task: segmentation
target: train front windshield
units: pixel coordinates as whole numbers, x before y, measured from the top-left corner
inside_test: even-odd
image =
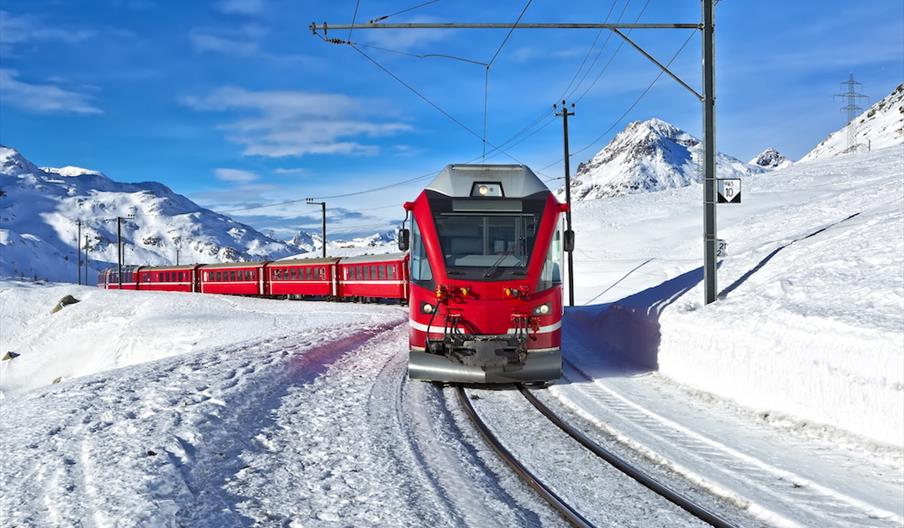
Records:
[[[447,271],[451,275],[465,276],[469,278],[489,280],[524,275],[535,240],[537,219],[531,214],[507,215],[500,214],[487,215],[445,213],[437,215],[435,219],[436,228],[438,233]]]

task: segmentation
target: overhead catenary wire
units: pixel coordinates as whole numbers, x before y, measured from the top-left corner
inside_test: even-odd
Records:
[[[532,3],[532,0],[528,0],[522,9],[517,18],[485,67],[484,90],[483,127],[483,149],[482,154],[484,159],[486,155],[488,110],[488,98],[489,72],[492,65],[499,55],[515,29]]]
[[[596,144],[614,129],[637,105],[649,92],[662,76],[665,72],[660,70],[653,80],[649,84],[617,119],[603,132],[590,142],[581,148],[571,152],[572,156],[583,152],[592,147]],[[666,66],[670,66],[674,62],[697,32],[692,32],[666,64]],[[564,158],[559,159],[542,167],[540,171],[545,170],[562,162]],[[561,178],[550,178],[553,180]]]
[[[352,19],[352,26],[353,27],[349,28],[349,32],[347,38],[350,40],[357,16],[360,5],[360,0],[356,0],[355,7]]]
[[[440,0],[430,0],[420,4],[386,15],[381,16],[370,20],[368,23],[373,24],[387,19],[391,17],[406,13],[437,2]]]

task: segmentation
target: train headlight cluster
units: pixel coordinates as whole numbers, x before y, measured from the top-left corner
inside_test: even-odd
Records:
[[[550,307],[548,303],[546,303],[541,305],[534,308],[533,313],[536,315],[547,315],[550,311]]]
[[[504,194],[501,183],[495,182],[475,182],[472,187],[471,194],[472,197],[504,197]]]
[[[432,304],[428,303],[424,302],[426,303],[423,303],[421,309],[423,313],[427,314],[431,314],[434,312],[435,308]]]

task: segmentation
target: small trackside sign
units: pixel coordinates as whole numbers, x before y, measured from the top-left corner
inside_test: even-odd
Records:
[[[741,179],[737,178],[727,178],[723,179],[718,179],[718,203],[741,203]]]

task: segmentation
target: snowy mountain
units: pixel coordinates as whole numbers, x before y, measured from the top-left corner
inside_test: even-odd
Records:
[[[20,276],[69,281],[76,279],[77,220],[81,220],[82,247],[86,234],[91,270],[88,280],[94,281],[94,271],[105,268],[117,260],[117,216],[123,217],[122,231],[126,264],[167,264],[179,262],[215,262],[282,257],[294,252],[290,247],[228,217],[203,208],[159,183],[149,182],[131,184],[113,181],[100,172],[77,167],[39,168],[14,149],[0,146],[0,214],[0,276]]]
[[[793,162],[784,155],[776,150],[775,148],[769,147],[749,161],[748,164],[760,167],[764,169],[781,169],[790,166]]]
[[[702,181],[701,159],[703,149],[702,142],[693,136],[662,120],[654,118],[644,121],[632,122],[588,162],[580,164],[571,184],[572,200],[593,199],[642,192],[658,191],[686,186]],[[734,158],[720,153],[717,157],[718,177],[740,177],[763,171],[756,167],[751,167]]]
[[[876,103],[851,122],[855,132],[854,138],[855,142],[851,149],[857,151],[876,150],[892,146],[899,146],[904,145],[904,84],[900,84],[888,95]],[[846,126],[831,134],[799,161],[808,161],[846,154],[847,144],[848,127]]]
[[[372,234],[368,236],[358,237],[346,240],[327,240],[327,251],[330,256],[344,257],[371,254],[380,254],[397,252],[398,250],[395,231],[386,231]],[[293,255],[287,258],[316,258],[321,255],[322,239],[320,235],[301,232],[288,243],[302,250],[299,254]]]

